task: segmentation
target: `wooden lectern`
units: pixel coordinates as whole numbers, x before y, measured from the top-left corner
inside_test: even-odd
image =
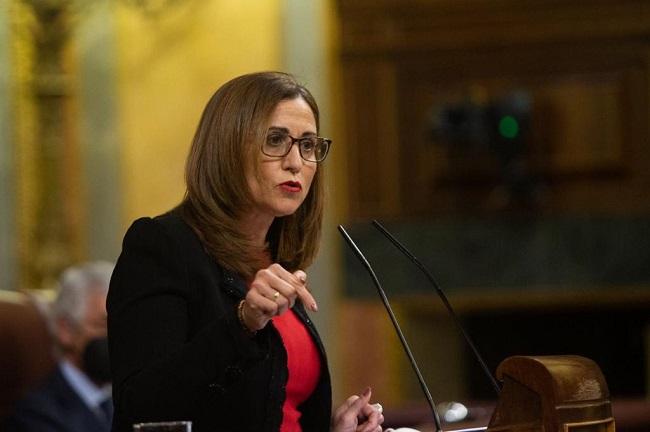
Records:
[[[497,377],[503,384],[501,393],[494,412],[487,428],[487,432],[615,432],[615,423],[612,415],[608,387],[599,367],[592,360],[578,356],[541,356],[537,357],[515,356],[502,361],[497,370]]]

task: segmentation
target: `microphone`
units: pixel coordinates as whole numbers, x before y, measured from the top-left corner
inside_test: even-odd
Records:
[[[378,221],[373,220],[371,224],[376,228],[385,236],[407,257],[424,273],[432,285],[445,306],[449,314],[469,345],[478,361],[491,382],[498,396],[501,390],[499,385],[496,379],[493,375],[471,339],[465,330],[444,293],[432,275],[426,268],[411,252],[381,225]]]
[[[368,271],[372,279],[380,297],[387,311],[391,321],[396,331],[400,341],[405,351],[423,392],[431,409],[433,416],[436,429],[437,432],[443,432],[439,416],[436,408],[428,388],[421,374],[413,355],[397,321],[395,316],[384,291],[372,267],[366,258],[348,234],[342,225],[338,225],[338,230],[346,241],[357,257]]]

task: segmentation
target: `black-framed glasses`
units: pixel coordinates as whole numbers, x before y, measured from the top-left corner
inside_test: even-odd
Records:
[[[279,131],[270,131],[267,136],[261,148],[263,154],[273,157],[283,157],[289,154],[294,143],[298,143],[299,154],[306,161],[319,163],[324,161],[332,144],[332,140],[326,138],[315,136],[308,136],[299,138],[295,138],[285,132]]]

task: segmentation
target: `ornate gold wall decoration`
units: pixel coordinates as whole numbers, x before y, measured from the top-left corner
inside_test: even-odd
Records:
[[[36,186],[35,221],[30,230],[34,248],[24,262],[29,288],[46,288],[52,285],[59,273],[77,257],[73,256],[73,227],[65,213],[67,207],[65,202],[64,177],[70,174],[65,172],[65,159],[68,133],[65,129],[69,122],[66,118],[66,104],[71,95],[69,75],[65,69],[64,53],[72,30],[69,24],[69,14],[72,1],[27,1],[34,18],[33,33],[34,55],[30,85],[35,108],[35,144],[34,173]]]
[[[84,192],[85,179],[82,167],[82,146],[93,143],[80,143],[78,129],[79,116],[76,90],[79,78],[74,39],[79,22],[85,18],[97,4],[91,0],[13,0],[10,9],[12,41],[16,122],[15,141],[18,168],[17,177],[18,192],[17,203],[19,272],[17,289],[39,289],[52,287],[61,271],[67,266],[86,257],[85,235],[86,207]],[[166,9],[191,0],[124,0],[125,4],[135,7],[145,14],[156,18]]]

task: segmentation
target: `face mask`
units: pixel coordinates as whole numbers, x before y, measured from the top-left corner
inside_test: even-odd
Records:
[[[108,341],[106,337],[92,339],[88,342],[84,350],[82,358],[82,366],[84,371],[89,378],[100,385],[112,382],[111,381],[111,375],[108,350]]]

